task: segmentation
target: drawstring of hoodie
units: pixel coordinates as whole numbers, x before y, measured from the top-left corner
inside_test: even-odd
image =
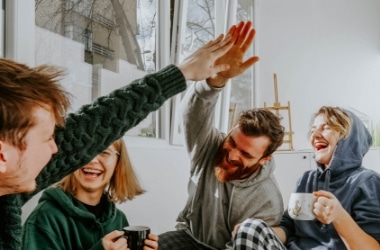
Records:
[[[331,171],[328,167],[325,171],[326,172],[325,177],[324,189],[325,191],[329,191],[329,188],[331,176]]]
[[[328,167],[325,171],[325,180],[323,189],[326,191],[329,191],[329,188],[331,176],[331,171]],[[311,191],[317,191],[318,189],[317,182],[318,184],[319,174],[317,170],[317,175],[313,182],[313,190]],[[326,232],[327,230],[327,226],[326,224],[322,224],[320,229],[322,232]]]

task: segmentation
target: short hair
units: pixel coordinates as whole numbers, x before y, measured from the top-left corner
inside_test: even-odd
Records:
[[[310,128],[311,127],[316,117],[320,115],[324,115],[325,117],[326,124],[332,129],[340,133],[340,138],[347,138],[350,133],[351,128],[352,124],[350,116],[342,109],[338,107],[324,106],[322,106],[317,112],[313,114],[310,124]],[[311,132],[309,129],[308,135],[309,137],[311,136]]]
[[[35,125],[35,119],[33,109],[40,107],[52,112],[58,126],[63,126],[66,113],[70,105],[70,94],[64,90],[62,86],[58,83],[59,78],[63,76],[63,71],[54,66],[43,65],[35,68],[31,68],[23,64],[18,63],[8,59],[0,59],[0,140],[3,140],[21,149],[25,146],[24,138],[30,128]]]
[[[109,184],[105,191],[110,201],[120,203],[124,202],[128,200],[132,200],[136,196],[144,193],[145,191],[141,186],[134,170],[131,163],[124,140],[122,138],[114,141],[113,145],[116,151],[120,153],[117,164],[114,171],[113,175],[110,180]],[[64,178],[59,182],[55,185],[61,187],[65,191],[70,193],[74,196],[76,194],[77,182],[73,172]]]
[[[242,132],[246,135],[251,136],[267,136],[270,140],[270,144],[264,153],[263,157],[269,156],[281,146],[283,142],[284,134],[284,127],[281,125],[279,117],[269,110],[264,108],[256,108],[247,110],[241,112],[237,122],[237,124]]]

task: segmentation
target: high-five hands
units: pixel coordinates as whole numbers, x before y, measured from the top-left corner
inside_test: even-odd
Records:
[[[196,81],[203,80],[209,77],[217,74],[218,72],[226,70],[229,68],[229,64],[221,63],[216,64],[216,60],[223,55],[229,51],[233,45],[237,35],[229,34],[225,38],[222,33],[218,38],[209,42],[191,55],[178,65],[178,67],[182,72],[186,80],[192,80]],[[236,27],[234,26],[230,28],[235,31]]]
[[[222,87],[226,84],[229,79],[241,74],[259,60],[258,56],[253,56],[244,61],[243,60],[245,54],[250,47],[254,39],[255,31],[252,27],[252,21],[243,22],[243,21],[238,24],[237,28],[231,27],[227,34],[227,37],[231,37],[235,39],[232,47],[228,51],[228,52],[219,57],[214,64],[221,65],[229,65],[229,68],[226,70],[218,72],[217,74],[207,79],[208,84],[213,87]]]

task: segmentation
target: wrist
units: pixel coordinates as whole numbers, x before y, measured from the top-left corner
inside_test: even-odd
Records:
[[[177,66],[178,68],[182,73],[186,81],[187,80],[191,80],[191,75],[190,73],[192,72],[188,72],[188,71],[185,65],[179,65]]]
[[[209,77],[211,78],[207,78],[206,81],[209,86],[216,88],[221,88],[225,86],[228,80],[229,79],[227,79],[220,77]]]

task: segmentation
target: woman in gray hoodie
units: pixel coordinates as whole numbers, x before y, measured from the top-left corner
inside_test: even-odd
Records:
[[[278,226],[271,228],[262,220],[248,219],[237,228],[236,239],[234,249],[361,249],[380,249],[380,232],[379,228],[380,222],[380,174],[366,168],[362,166],[362,160],[372,144],[372,137],[363,123],[355,114],[340,108],[323,106],[313,117],[313,121],[310,131],[310,142],[314,151],[317,168],[304,173],[297,183],[294,192],[300,192],[313,193],[316,198],[313,209],[316,219],[307,221],[295,220],[290,217],[287,211],[284,212],[281,222]]]

